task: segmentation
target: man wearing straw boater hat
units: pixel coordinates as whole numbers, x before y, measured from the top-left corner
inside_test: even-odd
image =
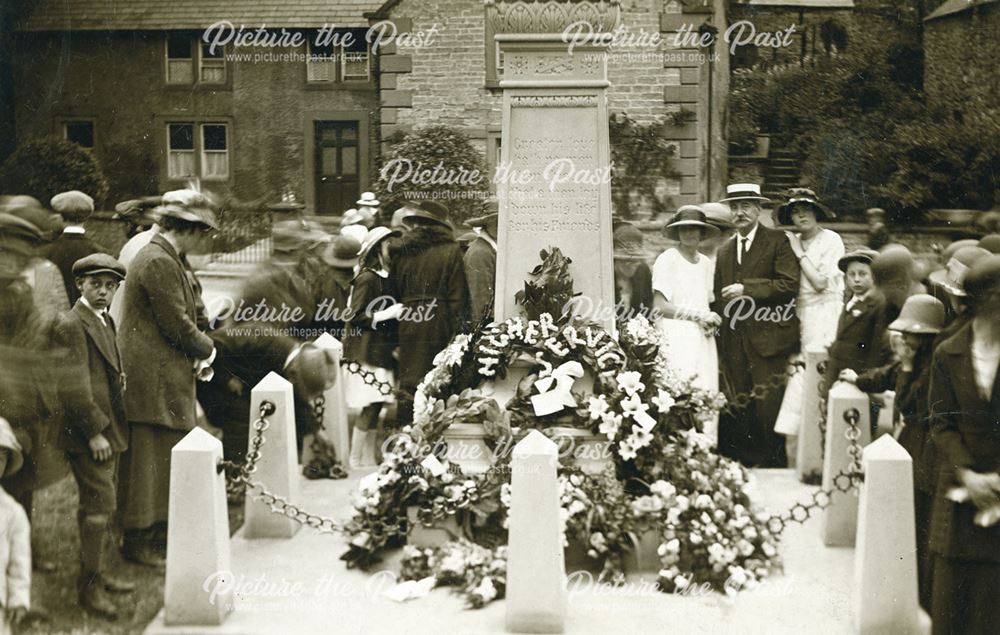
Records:
[[[783,397],[788,356],[799,350],[799,326],[794,307],[800,281],[800,266],[785,234],[761,225],[759,219],[763,203],[768,202],[756,184],[736,184],[727,186],[727,197],[721,201],[729,205],[736,234],[720,248],[715,268],[713,309],[723,320],[718,348],[725,392],[733,406],[719,418],[719,452],[749,466],[784,467],[787,461],[783,438],[772,430]],[[764,395],[741,407],[736,396],[747,395],[756,387],[765,390]]]

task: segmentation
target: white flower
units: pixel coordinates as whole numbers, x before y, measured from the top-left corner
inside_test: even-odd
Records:
[[[673,538],[663,545],[667,553],[676,554],[680,552],[680,542],[678,538]]]
[[[656,480],[650,487],[650,491],[654,494],[666,499],[673,497],[676,493],[676,488],[672,483],[662,480]]]
[[[643,496],[635,499],[632,503],[632,508],[635,513],[640,515],[657,513],[663,509],[664,503],[659,497],[651,496]]]
[[[641,381],[641,374],[636,371],[628,371],[617,374],[616,380],[619,388],[631,396],[634,396],[645,389],[645,385]]]
[[[631,438],[630,438],[623,441],[619,446],[619,455],[625,460],[631,460],[637,457],[637,449],[631,443]]]
[[[571,516],[575,515],[586,510],[586,505],[582,501],[578,500],[573,500],[569,507],[568,511]]]
[[[657,408],[659,412],[664,414],[668,413],[675,404],[675,399],[671,394],[661,388],[656,396],[652,400],[653,403]]]
[[[511,486],[508,482],[501,485],[500,494],[500,499],[502,504],[506,507],[510,507],[511,495]]]
[[[589,398],[588,405],[589,414],[591,420],[596,420],[603,417],[609,410],[609,406],[604,395],[597,396],[599,397],[592,396]]]
[[[612,440],[617,436],[623,417],[612,412],[606,412],[602,417],[602,421],[599,427],[599,432],[606,435],[608,440]]]
[[[653,435],[648,431],[637,425],[632,425],[632,431],[631,442],[637,450],[638,449],[648,446],[653,440]]]
[[[569,482],[575,487],[579,487],[583,484],[583,480],[581,476],[577,474],[571,474],[569,478]]]
[[[490,577],[484,577],[476,588],[472,590],[472,594],[480,596],[484,602],[491,602],[497,595],[496,587],[494,586]]]
[[[777,553],[776,549],[772,543],[768,542],[764,542],[761,546],[762,550],[767,557],[773,557]]]
[[[677,576],[673,578],[673,583],[677,589],[682,590],[686,588],[689,584],[689,580],[685,577],[681,575],[677,575]]]
[[[754,552],[755,548],[753,544],[746,540],[741,539],[736,546],[742,556],[746,557],[751,555]]]
[[[695,508],[700,509],[707,509],[713,507],[713,502],[711,497],[706,494],[700,494],[696,499],[694,504]]]
[[[758,533],[756,529],[753,525],[751,525],[744,528],[742,534],[745,539],[749,540],[753,540],[758,537]]]
[[[675,497],[675,501],[678,509],[682,512],[687,511],[690,505],[688,497],[683,495]]]
[[[678,525],[680,518],[681,510],[675,507],[668,509],[666,521],[668,525]]]
[[[596,550],[602,551],[606,549],[607,545],[606,540],[604,536],[601,532],[596,532],[590,536],[590,543]]]
[[[700,534],[696,532],[692,532],[689,536],[689,541],[694,545],[698,545],[703,542],[703,538]]]
[[[371,536],[366,532],[361,532],[351,540],[351,544],[355,546],[361,547],[365,547],[369,540]]]

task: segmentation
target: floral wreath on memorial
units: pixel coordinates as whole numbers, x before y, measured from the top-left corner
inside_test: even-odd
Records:
[[[597,474],[583,470],[577,456],[561,451],[559,475],[564,544],[578,546],[600,570],[599,581],[615,584],[623,583],[625,562],[644,535],[656,539],[660,567],[658,585],[665,592],[682,591],[694,583],[733,593],[756,585],[778,562],[775,536],[768,530],[768,514],[754,512],[748,493],[747,473],[742,466],[711,451],[709,438],[701,433],[702,422],[726,405],[721,393],[700,389],[670,373],[660,333],[641,315],[619,325],[617,340],[601,326],[560,312],[573,296],[567,260],[557,248],[541,252],[542,262],[517,298],[526,314],[455,337],[438,356],[414,395],[414,423],[393,438],[377,471],[362,480],[353,517],[346,527],[351,547],[342,557],[350,566],[370,567],[383,549],[403,545],[413,523],[440,527],[454,518],[452,537],[466,542],[427,548],[406,547],[402,573],[405,580],[434,576],[438,585],[454,584],[474,608],[504,595],[505,568],[494,562],[503,558],[510,490],[510,449],[532,428],[557,438],[568,427],[606,440],[608,464]],[[458,464],[448,460],[444,433],[453,423],[482,422],[486,442],[493,454],[493,466],[481,474],[464,474]],[[488,383],[505,378],[515,362],[529,369],[506,404],[498,404]],[[593,378],[592,395],[573,390],[573,384],[586,375]]]

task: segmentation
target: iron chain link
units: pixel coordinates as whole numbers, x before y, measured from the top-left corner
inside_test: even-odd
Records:
[[[342,531],[342,525],[331,518],[309,513],[290,503],[286,499],[267,490],[261,482],[252,479],[252,475],[256,472],[258,462],[262,456],[261,449],[265,442],[264,434],[270,427],[269,417],[277,410],[275,404],[266,400],[261,402],[259,416],[252,426],[253,435],[245,461],[241,464],[232,461],[220,460],[218,470],[226,473],[227,483],[227,491],[232,491],[237,488],[258,490],[253,499],[263,502],[272,513],[283,515],[301,524],[306,525],[322,533],[336,533]]]
[[[375,387],[381,395],[386,396],[392,395],[394,391],[392,384],[379,380],[376,375],[372,372],[363,368],[360,363],[353,361],[342,361],[341,365],[343,369],[361,378],[365,384]]]

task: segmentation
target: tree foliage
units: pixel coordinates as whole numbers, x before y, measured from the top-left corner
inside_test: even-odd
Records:
[[[91,196],[97,206],[103,203],[108,191],[108,184],[99,161],[91,153],[72,142],[56,137],[48,137],[31,140],[19,145],[0,167],[0,191],[7,194],[23,194],[32,196],[46,205],[55,194],[70,190],[79,190]]]

